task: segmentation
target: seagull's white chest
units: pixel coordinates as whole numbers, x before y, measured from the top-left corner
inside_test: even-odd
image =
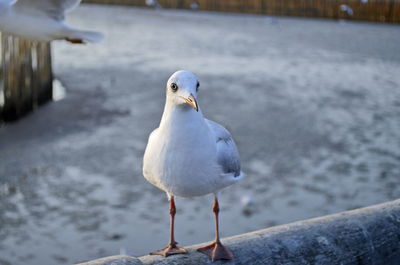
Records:
[[[219,188],[221,170],[217,163],[217,152],[215,139],[200,113],[196,113],[192,112],[175,113],[169,120],[161,124],[159,129],[150,137],[144,158],[144,176],[149,182],[170,194],[185,197],[198,196],[214,192]]]

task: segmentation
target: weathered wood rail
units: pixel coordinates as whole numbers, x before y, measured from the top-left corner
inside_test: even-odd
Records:
[[[226,262],[216,262],[212,264],[225,264],[248,265],[257,264],[270,265],[274,264],[297,265],[325,264],[360,265],[400,265],[400,199],[395,201],[327,216],[270,228],[224,239],[224,244],[231,249],[235,257],[234,261]],[[209,258],[195,250],[199,245],[189,247],[189,254],[172,256],[165,258],[158,256],[145,256],[138,258],[126,256],[114,256],[87,262],[79,265],[156,265],[211,264]]]
[[[50,43],[45,43],[33,42],[14,37],[9,35],[1,34],[1,50],[0,95],[1,99],[0,110],[0,121],[13,121],[23,116],[43,104],[52,99],[52,82],[53,78],[52,74],[51,53]]]
[[[163,8],[190,9],[192,3],[197,2],[199,10],[258,14],[282,16],[315,17],[320,18],[344,19],[370,21],[379,22],[400,23],[400,0],[158,0],[158,2]],[[145,6],[145,0],[83,0],[87,3],[113,4],[122,5]],[[349,6],[352,11],[350,12],[342,10],[341,5]]]

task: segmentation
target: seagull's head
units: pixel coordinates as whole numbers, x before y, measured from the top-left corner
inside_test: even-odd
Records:
[[[177,106],[188,106],[192,108],[197,111],[199,110],[197,100],[197,95],[200,84],[197,77],[192,73],[188,71],[181,70],[174,73],[169,79],[167,83],[166,91],[167,97],[167,101]]]

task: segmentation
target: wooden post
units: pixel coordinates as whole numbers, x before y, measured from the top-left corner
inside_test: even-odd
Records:
[[[41,43],[28,41],[23,39],[4,34],[1,37],[1,86],[0,90],[4,96],[4,106],[0,106],[0,121],[11,121],[16,120],[52,99],[52,76],[51,53],[50,43]]]
[[[270,228],[228,238],[222,240],[225,246],[233,252],[234,260],[226,262],[219,262],[214,264],[234,265],[262,264],[266,265],[283,264],[310,265],[314,264],[379,265],[398,265],[400,260],[400,199],[390,202],[355,210]],[[189,253],[184,255],[176,255],[166,258],[159,256],[146,256],[129,259],[125,256],[115,256],[87,262],[79,265],[158,265],[211,264],[209,258],[203,254],[196,251],[196,249],[208,243],[188,247]]]

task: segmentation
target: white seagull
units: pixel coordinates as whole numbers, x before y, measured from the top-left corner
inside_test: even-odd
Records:
[[[65,18],[65,14],[77,7],[82,0],[0,0],[0,31],[13,35],[27,39],[46,42],[54,40],[63,39],[73,43],[100,42],[103,38],[103,34],[91,31],[84,31],[72,28],[64,23]]]
[[[235,183],[245,176],[240,169],[240,160],[237,148],[229,132],[222,126],[215,122],[205,119],[198,104],[197,96],[199,87],[199,82],[196,76],[190,72],[181,70],[174,73],[168,80],[166,90],[166,101],[161,121],[159,127],[150,134],[143,161],[143,175],[151,183],[167,193],[170,203],[171,228],[170,235],[170,242],[166,248],[149,254],[166,256],[176,254],[187,253],[186,249],[178,247],[174,237],[174,217],[176,212],[174,198],[175,196],[186,197],[200,196],[213,193],[215,197],[213,211],[215,216],[216,232],[215,242],[197,250],[210,256],[213,261],[223,259],[229,260],[233,258],[232,253],[222,245],[219,236],[218,214],[219,208],[217,192],[221,189]]]

